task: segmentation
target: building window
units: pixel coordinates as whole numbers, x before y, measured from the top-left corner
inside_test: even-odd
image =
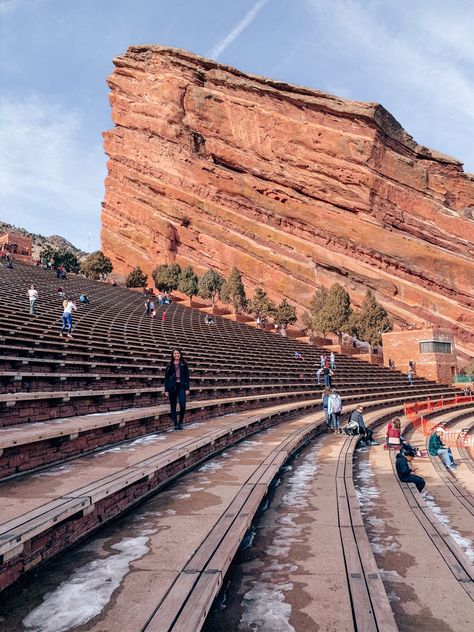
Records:
[[[427,341],[420,342],[420,353],[448,353],[448,354],[452,353],[452,346],[450,342],[443,342],[431,340]]]

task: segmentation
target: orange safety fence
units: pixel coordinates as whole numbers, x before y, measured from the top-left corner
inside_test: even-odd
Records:
[[[422,431],[425,436],[431,435],[435,427],[440,426],[439,421],[426,418],[422,413],[428,413],[456,404],[474,402],[474,396],[459,395],[454,397],[446,398],[441,398],[435,401],[429,399],[411,404],[404,404],[405,415],[414,428],[418,428],[421,426]],[[456,446],[461,439],[461,433],[463,436],[462,441],[464,445],[470,446],[474,444],[474,437],[466,435],[459,430],[452,430],[446,429],[443,434],[443,443],[448,446],[452,447]]]
[[[442,396],[439,400],[434,401],[429,399],[409,404],[405,404],[404,407],[405,416],[411,421],[420,413],[429,412],[451,405],[461,403],[474,402],[474,395],[460,395],[444,399]]]

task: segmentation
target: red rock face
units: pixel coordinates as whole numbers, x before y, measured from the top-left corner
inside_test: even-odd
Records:
[[[318,92],[246,74],[180,50],[154,46],[138,46],[114,60],[115,70],[108,79],[114,128],[104,134],[105,152],[110,156],[102,218],[102,247],[120,274],[139,264],[149,274],[157,264],[174,261],[194,267],[199,274],[212,265],[226,275],[234,264],[243,272],[247,288],[262,286],[276,299],[286,297],[302,311],[308,304],[316,286],[341,282],[358,304],[369,286],[396,320],[412,322],[428,321],[451,329],[464,350],[474,349],[473,281],[474,277],[474,176],[464,173],[458,161],[418,145],[380,105],[349,101]]]

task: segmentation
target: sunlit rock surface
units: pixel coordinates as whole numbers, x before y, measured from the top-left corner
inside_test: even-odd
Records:
[[[176,261],[202,272],[211,265],[226,274],[234,264],[243,272],[248,289],[262,284],[275,298],[287,297],[301,310],[308,305],[316,284],[330,285],[337,280],[347,287],[357,304],[369,286],[392,315],[401,322],[427,321],[451,328],[463,349],[474,349],[473,281],[474,277],[474,176],[463,172],[461,162],[417,144],[381,105],[344,100],[327,94],[247,74],[180,50],[157,46],[135,46],[114,60],[115,68],[108,80],[114,128],[104,134],[106,153],[110,156],[102,218],[102,243],[105,253],[112,258],[116,272],[125,273],[138,264],[148,273],[159,263]]]

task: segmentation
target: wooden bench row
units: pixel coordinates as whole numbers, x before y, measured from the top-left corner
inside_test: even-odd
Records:
[[[469,559],[447,529],[433,514],[423,497],[413,485],[399,481],[395,469],[395,454],[391,452],[390,456],[395,478],[400,486],[408,505],[421,526],[439,553],[451,572],[468,595],[474,602],[474,565]]]
[[[62,462],[105,446],[141,437],[147,434],[168,428],[171,424],[168,404],[160,403],[159,405],[108,412],[73,416],[35,423],[34,425],[20,424],[0,429],[0,478],[16,475],[54,463]],[[251,396],[194,401],[189,402],[187,410],[187,421],[201,420],[219,413],[243,411],[264,405],[272,405],[278,402],[301,401],[303,396],[298,391],[267,396]],[[370,401],[377,397],[377,401],[408,401],[402,390],[394,393],[373,393],[353,394],[344,398],[344,407],[360,401]],[[320,394],[309,394],[305,404],[317,407],[321,406]],[[420,393],[410,394],[410,398],[420,398]]]
[[[153,456],[124,469],[119,469],[113,473],[81,488],[73,489],[25,514],[21,514],[0,525],[0,590],[18,579],[23,573],[67,547],[157,490],[174,478],[241,439],[286,419],[305,414],[312,407],[302,403],[267,408],[234,418],[214,429],[210,423],[197,439],[189,439],[179,433],[179,440],[173,448],[164,448]]]
[[[339,528],[344,555],[354,620],[355,630],[362,632],[396,632],[398,629],[371,547],[364,524],[354,484],[353,471],[354,452],[360,437],[353,436],[345,438],[338,459],[336,486],[338,501]],[[400,409],[400,405],[363,415],[367,427],[379,425],[398,413]]]

